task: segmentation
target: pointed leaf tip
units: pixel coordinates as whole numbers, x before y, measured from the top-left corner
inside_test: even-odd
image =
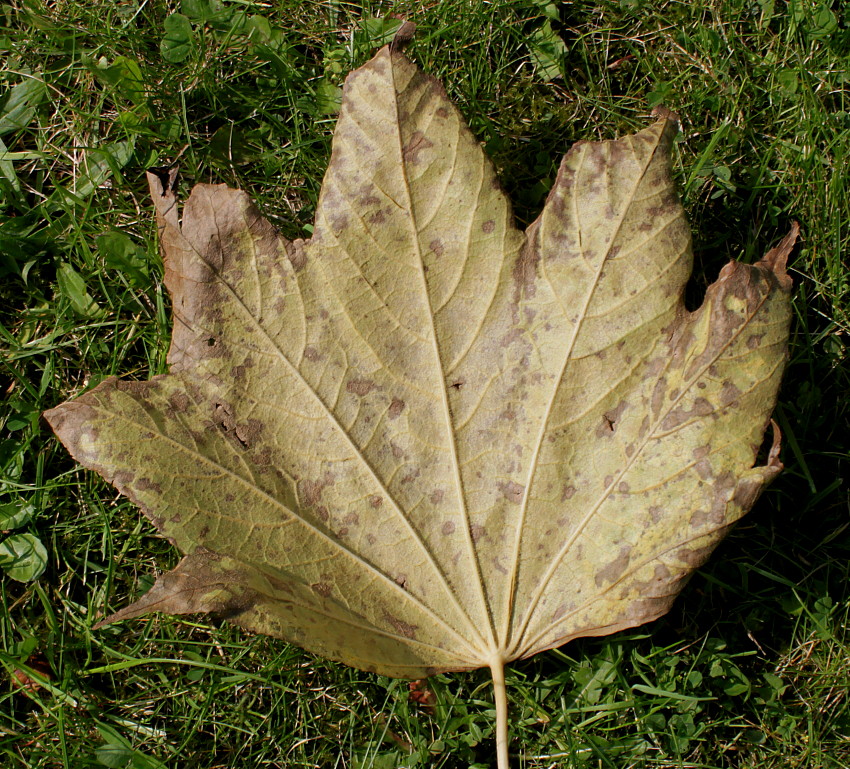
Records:
[[[416,23],[409,21],[404,21],[395,33],[392,40],[389,45],[391,51],[395,52],[403,50],[414,38],[416,30]]]
[[[767,466],[779,473],[785,468],[780,459],[780,455],[782,443],[782,435],[780,427],[776,420],[770,419],[770,425],[772,430],[773,436],[772,444],[768,454]]]
[[[786,274],[787,261],[798,239],[800,230],[799,223],[793,220],[789,233],[773,248],[767,252],[761,261],[773,272],[781,283],[786,284],[790,287],[791,283],[790,277]]]
[[[152,612],[158,612],[176,615],[231,612],[246,608],[250,603],[250,593],[240,588],[233,573],[228,570],[226,560],[214,554],[200,551],[183,558],[175,568],[160,575],[146,593],[133,603],[99,621],[94,625],[95,629],[120,621],[139,617]]]
[[[652,109],[651,114],[654,117],[668,121],[674,124],[678,130],[680,123],[680,118],[678,113],[663,105],[658,105]]]

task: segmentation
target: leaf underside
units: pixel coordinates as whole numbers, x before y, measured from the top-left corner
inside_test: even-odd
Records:
[[[151,612],[219,612],[240,625],[363,669],[408,678],[504,663],[583,636],[606,634],[647,622],[666,612],[688,577],[779,471],[778,433],[766,465],[754,467],[785,364],[791,281],[784,269],[797,229],[756,265],[728,263],[696,312],[686,312],[682,296],[691,268],[690,234],[669,173],[676,124],[669,118],[616,141],[578,143],[567,153],[541,216],[523,233],[518,231],[489,161],[438,82],[389,46],[348,77],[311,241],[287,242],[262,218],[245,193],[222,186],[196,185],[180,218],[174,193],[151,175],[174,319],[168,374],[143,383],[112,379],[45,415],[71,453],[136,503],[186,557],[138,601],[105,621]]]

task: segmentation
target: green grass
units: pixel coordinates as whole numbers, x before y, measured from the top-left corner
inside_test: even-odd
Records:
[[[0,580],[0,764],[4,767],[489,767],[493,760],[493,706],[487,671],[431,678],[432,706],[414,703],[407,683],[373,676],[320,660],[274,639],[251,636],[225,624],[157,616],[92,631],[95,618],[144,590],[153,574],[174,564],[176,553],[125,499],[69,459],[38,414],[114,374],[141,379],[164,371],[170,318],[143,170],[180,156],[182,192],[201,180],[247,188],[286,237],[307,236],[329,152],[336,85],[373,52],[389,12],[406,15],[420,26],[410,54],[441,79],[493,159],[523,225],[535,218],[569,143],[582,138],[609,138],[647,124],[652,106],[663,103],[682,117],[676,172],[694,230],[697,270],[688,296],[695,305],[728,257],[754,262],[798,220],[804,233],[792,269],[796,284],[792,355],[777,414],[785,439],[783,474],[690,584],[670,615],[634,632],[581,641],[511,666],[508,675],[515,767],[850,767],[850,595],[849,311],[850,8],[817,0],[718,0],[704,11],[687,2],[597,1],[548,6],[544,2],[317,3],[192,0],[65,3],[13,0],[0,8],[0,427],[0,514],[29,510],[13,535],[33,534],[47,547],[46,571],[35,581]],[[17,685],[11,671],[33,668],[31,689]]]

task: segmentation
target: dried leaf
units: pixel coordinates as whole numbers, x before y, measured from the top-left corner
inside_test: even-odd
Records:
[[[26,659],[25,666],[30,670],[41,676],[49,682],[53,679],[53,672],[47,659],[42,652],[35,652]],[[29,671],[19,668],[12,669],[12,678],[13,684],[27,691],[34,692],[41,688],[42,684],[31,676]]]
[[[507,763],[503,664],[579,637],[607,634],[652,620],[667,611],[687,578],[780,470],[778,432],[766,466],[754,466],[785,363],[791,281],[784,269],[797,229],[757,265],[727,264],[699,310],[687,313],[681,297],[691,269],[690,235],[670,175],[670,147],[677,129],[669,117],[618,141],[578,143],[566,156],[543,212],[524,234],[517,229],[489,162],[440,84],[388,46],[348,78],[311,241],[286,242],[241,192],[210,184],[195,186],[180,222],[175,194],[151,176],[174,315],[169,374],[144,383],[111,380],[46,415],[73,455],[132,499],[187,556],[137,602],[105,621],[134,617],[153,610],[175,613],[217,611],[249,629],[285,638],[319,654],[386,675],[419,679],[438,671],[491,667],[496,685],[500,767]]]

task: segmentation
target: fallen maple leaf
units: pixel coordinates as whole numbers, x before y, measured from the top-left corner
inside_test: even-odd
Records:
[[[394,677],[421,678],[438,671],[491,667],[496,689],[498,766],[508,765],[504,664],[579,637],[607,634],[652,620],[667,611],[686,579],[780,470],[778,431],[766,467],[753,467],[775,399],[786,356],[790,285],[785,266],[797,229],[755,266],[729,263],[696,312],[686,312],[681,295],[691,269],[690,235],[670,176],[670,149],[677,125],[669,118],[617,141],[577,143],[567,154],[542,213],[524,234],[518,231],[489,161],[439,84],[390,46],[348,77],[311,240],[286,242],[242,193],[223,186],[196,185],[180,219],[172,187],[151,176],[174,318],[169,374],[144,383],[111,380],[46,415],[71,454],[136,502],[186,557],[139,600],[106,622],[158,610],[177,614],[216,610],[246,628],[287,639],[326,657]]]

